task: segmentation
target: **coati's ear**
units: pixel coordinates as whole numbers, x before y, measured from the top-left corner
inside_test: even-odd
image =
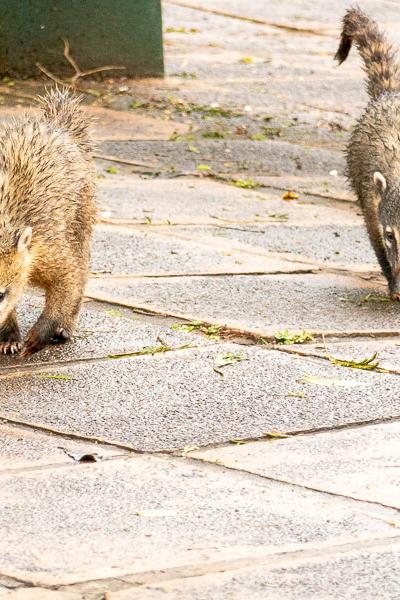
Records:
[[[373,176],[373,180],[376,187],[378,188],[379,192],[383,193],[386,190],[387,186],[386,180],[382,173],[378,171],[376,171]]]
[[[32,237],[32,229],[31,227],[27,227],[23,230],[18,239],[17,246],[17,251],[19,252],[23,252],[29,249],[31,243]]]

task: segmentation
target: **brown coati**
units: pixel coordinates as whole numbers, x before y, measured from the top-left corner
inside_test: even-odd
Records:
[[[88,120],[80,108],[79,98],[73,97],[66,90],[54,89],[41,99],[42,110],[39,116],[27,116],[4,126],[0,132],[0,352],[13,354],[22,350],[22,356],[28,356],[52,341],[65,341],[71,336],[80,308],[84,286],[87,278],[92,230],[95,219],[94,190],[94,175],[92,163],[92,146],[88,134]],[[44,310],[22,344],[16,317],[16,304],[27,284],[44,288],[46,297]]]
[[[395,53],[376,23],[357,7],[347,11],[344,17],[340,44],[335,57],[340,65],[347,57],[353,42],[356,46],[363,60],[367,79],[367,89],[370,99],[369,103],[359,119],[350,139],[347,149],[347,175],[362,207],[369,236],[383,273],[387,279],[392,299],[400,300],[400,92],[399,65],[395,58]]]

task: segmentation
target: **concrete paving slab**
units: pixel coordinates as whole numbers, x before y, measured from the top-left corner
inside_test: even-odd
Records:
[[[139,115],[133,111],[120,111],[94,106],[85,106],[84,110],[92,119],[92,134],[95,140],[115,140],[162,139],[167,140],[173,135],[183,135],[187,133],[189,129],[189,125],[171,120],[163,120],[147,115]],[[1,107],[0,122],[6,123],[20,117],[26,113],[26,107],[16,106]],[[34,113],[40,112],[34,107],[29,109]]]
[[[386,291],[383,283],[378,287],[377,282],[356,277],[327,274],[292,275],[235,276],[214,278],[200,277],[138,281],[124,281],[117,284],[104,278],[89,281],[88,294],[93,297],[125,302],[134,306],[142,306],[166,314],[180,315],[190,319],[197,319],[247,331],[262,336],[273,336],[284,328],[297,331],[302,330],[320,333],[358,332],[362,333],[391,332],[400,332],[399,307],[396,302],[369,302],[364,300],[371,296],[384,295]]]
[[[11,600],[82,600],[81,594],[70,591],[55,591],[42,588],[21,588],[21,589],[4,592],[4,598]],[[3,597],[0,591],[0,597]]]
[[[97,184],[97,200],[100,218],[131,221],[135,223],[146,223],[146,217],[151,219],[152,224],[203,224],[230,223],[274,221],[273,215],[285,214],[290,222],[297,224],[310,222],[335,223],[354,225],[357,220],[357,210],[352,206],[323,206],[313,203],[303,197],[296,201],[282,201],[283,192],[261,190],[251,191],[209,180],[196,178],[174,179],[157,178],[153,179],[145,179],[132,175],[120,173],[113,177],[108,176]]]
[[[398,422],[326,433],[302,436],[279,440],[254,442],[234,447],[232,446],[193,452],[189,455],[208,461],[216,461],[231,468],[239,469],[329,492],[400,508],[399,488],[400,484],[400,475],[398,461],[398,450],[400,446],[400,426]]]
[[[245,347],[232,344],[222,344],[217,346],[120,360],[111,360],[88,364],[64,365],[46,370],[49,374],[62,375],[62,379],[43,377],[38,373],[2,378],[2,396],[0,404],[0,417],[44,425],[53,430],[126,445],[144,451],[170,450],[223,442],[238,438],[259,437],[272,430],[287,432],[308,430],[400,416],[398,397],[399,376],[335,366],[325,361],[303,358],[264,348]],[[215,362],[230,353],[247,359],[221,369],[221,373],[214,371]]]
[[[363,75],[354,53],[344,67],[337,69],[333,59],[338,44],[340,16],[344,13],[336,13],[331,24],[308,21],[300,23],[297,14],[290,26],[329,30],[330,35],[322,36],[309,35],[229,18],[196,10],[174,6],[165,3],[165,25],[179,27],[177,23],[199,29],[198,34],[184,37],[177,34],[166,35],[166,57],[167,73],[172,76],[178,72],[190,49],[190,70],[196,74],[198,79],[185,82],[180,91],[181,95],[206,101],[212,98],[238,106],[246,104],[251,105],[255,113],[265,112],[293,117],[305,112],[312,114],[313,109],[321,109],[315,116],[316,125],[324,121],[328,111],[338,114],[356,114],[365,102],[365,95],[362,86]],[[263,19],[270,20],[276,8],[269,5],[268,16],[263,6]],[[246,64],[241,63],[242,57],[251,57],[253,61]],[[293,13],[293,7],[286,7],[286,18]],[[320,13],[324,13],[325,7],[318,6]],[[227,12],[234,12],[230,4]],[[218,2],[217,10],[222,10]]]
[[[321,0],[319,0],[311,5],[304,3],[294,6],[289,0],[279,3],[273,2],[266,16],[265,5],[263,0],[256,0],[250,4],[243,0],[207,0],[200,5],[205,8],[224,10],[246,17],[250,17],[273,20],[279,23],[287,23],[291,21],[305,26],[316,23],[324,23],[338,27],[338,15],[341,15],[348,7],[346,0],[340,0],[334,5],[329,6]],[[362,9],[370,13],[372,17],[383,19],[383,23],[390,22],[400,27],[400,18],[395,3],[389,2],[385,2],[385,11],[382,16],[382,11],[381,4],[375,0],[364,0]],[[192,5],[196,6],[196,2],[192,0],[184,0],[184,5]]]
[[[250,597],[254,600],[275,600],[279,597],[283,600],[306,600],[313,598],[320,600],[353,600],[361,597],[366,600],[397,600],[400,583],[398,564],[400,556],[400,547],[393,544],[391,549],[382,547],[379,551],[360,551],[336,556],[315,558],[307,562],[299,560],[299,564],[287,562],[283,567],[273,566],[273,560],[268,564],[214,574],[205,574],[201,576],[150,583],[140,587],[113,593],[112,600],[188,600],[204,600],[210,598],[214,600],[239,600]]]
[[[374,507],[372,516],[370,507],[344,499],[333,499],[329,496],[251,477],[238,478],[237,473],[225,471],[222,478],[220,469],[169,458],[138,457],[131,459],[72,468],[68,467],[2,478],[0,528],[4,532],[0,540],[0,571],[38,585],[58,585],[191,565],[203,566],[216,561],[272,555],[277,552],[374,539],[378,537],[390,538],[396,535],[395,529],[388,524],[397,514],[393,510]],[[40,502],[32,503],[32,497],[40,498]],[[17,510],[20,518],[14,519]],[[29,537],[29,545],[23,542]]]
[[[206,242],[188,240],[184,241],[176,238],[172,229],[169,236],[161,237],[152,234],[150,225],[148,231],[112,226],[98,225],[95,230],[92,251],[91,271],[96,274],[125,275],[175,275],[241,273],[310,271],[310,264],[291,263],[277,256],[263,257],[240,252],[240,250],[229,247],[218,248],[216,244],[212,247]]]
[[[11,425],[4,421],[0,421],[0,475],[4,475],[3,471],[59,464],[72,464],[79,461],[84,455],[93,456],[97,460],[123,454],[123,450],[113,449],[93,443],[70,439],[41,432],[37,430],[23,428]]]
[[[344,169],[344,158],[342,152],[324,149],[306,148],[286,142],[272,141],[208,140],[207,142],[199,141],[195,144],[200,153],[190,152],[188,142],[139,141],[135,142],[123,141],[104,141],[99,144],[100,151],[104,154],[132,160],[148,161],[157,157],[161,168],[169,168],[173,167],[179,171],[191,171],[196,172],[198,165],[205,164],[217,172],[232,173],[245,172],[248,177],[255,173],[267,174],[271,176],[309,174],[314,176],[320,174],[328,177],[329,172],[335,169],[341,174]]]
[[[261,174],[257,176],[257,182],[267,187],[277,188],[287,190],[292,190],[300,194],[314,195],[334,201],[337,200],[354,203],[356,199],[354,194],[349,187],[343,175],[341,176],[331,176],[328,174],[320,176],[279,176],[281,177],[272,176],[272,177]],[[358,207],[358,213],[362,212]]]
[[[83,306],[77,330],[73,340],[65,344],[49,346],[25,360],[21,359],[17,356],[0,356],[0,372],[5,369],[17,369],[23,365],[45,365],[55,362],[68,362],[76,360],[93,359],[114,354],[139,351],[147,347],[156,347],[162,345],[173,347],[178,347],[184,345],[194,345],[213,344],[212,340],[195,333],[190,333],[183,331],[172,330],[168,324],[140,318],[129,309],[87,302]],[[19,308],[21,331],[24,336],[40,314],[44,299],[38,296],[27,296],[23,300]]]
[[[323,263],[348,266],[351,262],[355,270],[362,266],[369,270],[380,271],[374,252],[371,247],[365,227],[361,224],[355,226],[334,224],[328,225],[317,223],[311,226],[290,224],[289,219],[283,223],[273,223],[266,225],[243,225],[239,227],[231,228],[216,227],[186,228],[178,227],[174,228],[175,236],[179,237],[182,233],[193,240],[216,239],[227,239],[257,248],[284,254],[289,257],[293,255],[298,259],[308,259],[318,263]]]

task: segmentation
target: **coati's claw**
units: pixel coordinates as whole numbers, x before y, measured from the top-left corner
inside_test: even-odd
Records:
[[[11,341],[7,342],[0,342],[0,353],[6,355],[11,355],[18,354],[21,350],[22,346],[21,342],[14,341]]]
[[[54,335],[53,335],[51,339],[51,343],[55,344],[60,343],[64,343],[69,340],[71,336],[67,329],[61,327],[56,330],[56,331]]]

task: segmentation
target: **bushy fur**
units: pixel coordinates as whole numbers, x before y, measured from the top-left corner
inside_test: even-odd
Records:
[[[393,298],[400,300],[400,95],[399,66],[395,58],[395,54],[376,24],[357,7],[347,10],[343,20],[343,28],[340,44],[335,58],[341,63],[346,59],[353,41],[363,58],[367,79],[367,89],[370,97],[370,101],[352,133],[347,149],[347,175],[362,207],[369,236],[382,270],[388,282]],[[395,239],[390,241],[387,236],[392,234]]]
[[[55,89],[41,99],[43,112],[38,116],[28,116],[5,126],[0,133],[0,296],[5,293],[0,305],[0,352],[16,352],[21,346],[14,306],[27,283],[43,288],[47,294],[44,311],[29,333],[23,347],[23,354],[28,355],[40,349],[54,338],[61,340],[70,338],[78,315],[88,271],[91,233],[95,219],[94,190],[94,176],[91,157],[92,147],[88,133],[88,120],[79,107],[79,98],[71,97],[67,91]]]

